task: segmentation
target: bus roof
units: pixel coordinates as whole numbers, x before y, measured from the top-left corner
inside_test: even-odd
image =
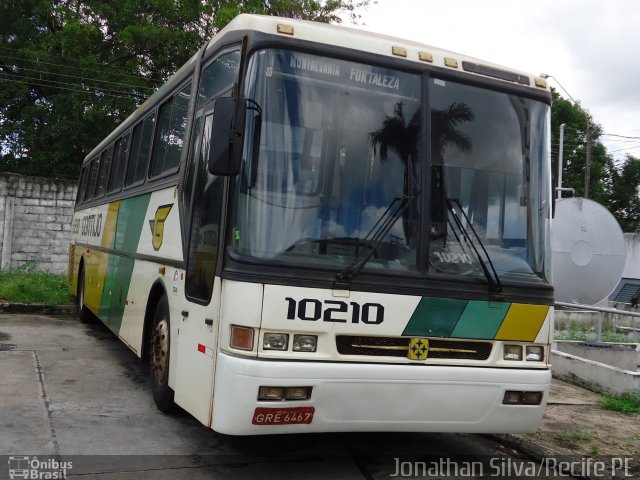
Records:
[[[531,74],[450,51],[408,40],[356,28],[310,21],[261,15],[242,14],[236,17],[209,42],[207,49],[214,48],[223,33],[239,30],[251,30],[351,49],[397,58],[403,58],[417,63],[428,64],[448,70],[453,70],[497,79],[543,90],[549,90],[546,80]]]
[[[366,52],[438,67],[446,71],[457,71],[475,76],[487,77],[538,90],[549,91],[547,81],[540,77],[457,53],[412,41],[351,27],[280,17],[249,14],[241,14],[236,17],[215,35],[207,44],[206,51],[217,48],[224,40],[225,34],[237,31],[255,31]],[[89,153],[85,158],[83,164],[98,153],[117,137],[137,119],[138,114],[144,110],[146,106],[160,100],[183,79],[196,62],[200,49],[148,99]]]

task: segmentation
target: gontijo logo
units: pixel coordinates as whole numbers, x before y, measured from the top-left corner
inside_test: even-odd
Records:
[[[8,460],[9,472],[10,479],[31,479],[44,480],[67,479],[67,471],[73,468],[72,461],[62,461],[51,458],[44,460],[40,460],[36,457],[20,456],[10,456]]]

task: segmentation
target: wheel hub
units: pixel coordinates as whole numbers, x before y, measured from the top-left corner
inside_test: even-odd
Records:
[[[169,350],[169,340],[168,323],[165,317],[156,324],[152,334],[151,350],[150,354],[151,358],[151,369],[156,379],[160,383],[164,383],[168,372]]]

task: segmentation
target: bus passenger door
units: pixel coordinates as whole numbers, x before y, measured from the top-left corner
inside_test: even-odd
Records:
[[[187,267],[184,288],[185,301],[179,324],[175,384],[175,401],[204,424],[210,425],[216,350],[219,320],[221,280],[215,275],[217,266],[220,243],[220,222],[223,208],[224,178],[210,175],[207,169],[207,163],[212,121],[212,109],[205,109],[204,113],[196,119],[197,146],[194,150],[195,160],[193,166],[196,170],[191,178],[192,182],[192,199],[187,223],[190,227],[187,257]]]
[[[192,141],[187,163],[186,175],[182,195],[184,214],[186,273],[182,303],[184,307],[179,314],[179,329],[174,381],[175,401],[204,424],[210,426],[220,309],[221,281],[216,275],[222,235],[220,223],[222,217],[225,179],[208,174],[208,165],[213,115],[216,98],[229,95],[236,80],[240,62],[240,49],[238,44],[222,51],[203,66],[197,89]]]

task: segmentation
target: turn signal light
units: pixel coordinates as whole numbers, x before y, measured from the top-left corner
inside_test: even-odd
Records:
[[[244,350],[252,350],[253,348],[254,329],[249,327],[243,327],[235,325],[231,325],[231,333],[230,346],[237,349]]]

